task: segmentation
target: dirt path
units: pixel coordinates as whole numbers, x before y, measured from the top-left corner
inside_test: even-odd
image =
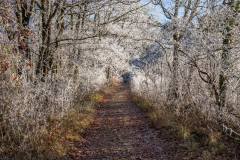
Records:
[[[79,150],[74,156],[76,160],[157,160],[168,159],[165,154],[163,150],[164,146],[162,141],[159,137],[159,132],[150,127],[149,121],[143,113],[130,101],[128,89],[124,86],[120,86],[113,91],[112,96],[109,96],[108,102],[104,105],[98,108],[97,113],[96,119],[93,125],[86,133],[84,142],[80,142],[76,145]]]
[[[176,131],[169,128],[162,127],[157,130],[151,127],[150,123],[145,113],[142,112],[136,105],[131,102],[128,87],[120,86],[111,90],[110,94],[106,97],[106,101],[102,106],[97,108],[97,112],[94,124],[85,133],[83,141],[75,143],[76,151],[70,155],[71,159],[76,160],[204,160],[208,159],[217,160],[236,160],[240,158],[233,152],[233,148],[229,147],[224,153],[221,152],[216,155],[210,156],[205,151],[205,146],[199,146],[194,148],[194,143],[177,138]]]

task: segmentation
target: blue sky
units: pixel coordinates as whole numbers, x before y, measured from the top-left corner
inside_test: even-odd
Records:
[[[158,5],[153,5],[152,3],[147,6],[149,9],[149,14],[153,16],[154,18],[162,23],[166,23],[168,20],[164,15],[162,10],[160,6]],[[170,0],[163,0],[163,2],[164,6],[168,9],[172,8],[173,4],[174,6],[174,1]],[[180,6],[178,16],[181,17],[184,15],[184,7]],[[140,1],[142,4],[146,4],[150,2],[152,0],[142,0]]]
[[[160,6],[151,4],[148,5],[149,10],[149,14],[151,15],[157,20],[161,22],[166,22],[167,19],[166,18],[163,14]],[[141,0],[141,3],[144,4],[148,3],[150,0]]]

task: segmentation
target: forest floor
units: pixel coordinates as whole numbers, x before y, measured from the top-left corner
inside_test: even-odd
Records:
[[[182,141],[177,138],[169,129],[154,129],[151,124],[145,113],[144,113],[131,101],[129,88],[121,85],[111,89],[105,98],[105,102],[95,110],[97,110],[95,120],[91,127],[85,133],[82,140],[75,143],[75,150],[69,155],[75,160],[161,160],[204,159],[199,151],[199,155],[189,156],[190,152],[184,145]]]

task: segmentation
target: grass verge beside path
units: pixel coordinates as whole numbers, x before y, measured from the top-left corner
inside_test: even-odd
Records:
[[[176,159],[190,159],[213,160],[236,160],[240,159],[239,154],[239,142],[234,141],[225,136],[219,131],[214,131],[208,132],[208,125],[212,122],[204,121],[201,118],[205,115],[197,115],[198,119],[194,119],[194,115],[186,117],[177,115],[172,111],[167,108],[171,107],[162,106],[158,106],[150,101],[138,95],[132,94],[132,100],[140,109],[146,113],[151,122],[153,127],[157,129],[161,130],[161,136],[167,140],[174,141],[173,144],[172,150],[176,150]],[[191,114],[197,114],[196,112]]]

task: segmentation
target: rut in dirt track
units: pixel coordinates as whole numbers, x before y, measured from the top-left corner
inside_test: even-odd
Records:
[[[164,148],[161,140],[157,131],[150,127],[150,123],[144,113],[143,113],[131,102],[128,88],[124,86],[120,86],[112,91],[111,96],[107,97],[109,98],[107,103],[97,109],[97,113],[95,121],[91,128],[87,131],[85,137],[85,141],[76,145],[80,149],[76,154],[74,159],[79,160],[155,160],[170,159],[165,157]]]

